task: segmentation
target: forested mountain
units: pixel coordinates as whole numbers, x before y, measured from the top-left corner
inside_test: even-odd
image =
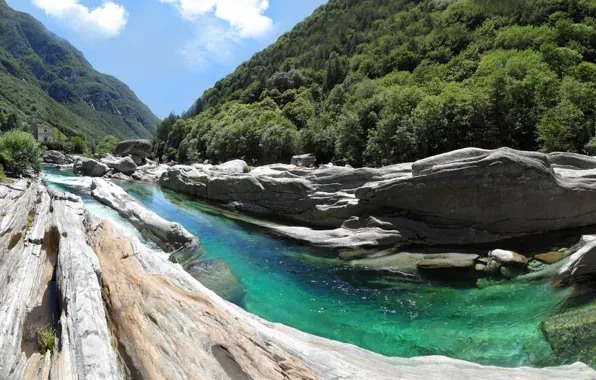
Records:
[[[292,153],[313,152],[323,161],[333,160],[358,165],[382,165],[415,159],[467,146],[491,148],[505,146],[528,150],[561,150],[596,153],[596,141],[589,142],[594,137],[596,94],[596,0],[453,0],[330,0],[307,19],[204,93],[183,119],[169,118],[163,121],[157,136],[157,154],[182,161],[209,159],[219,161],[237,157],[257,160],[261,163],[287,159]]]
[[[98,72],[88,63],[83,54],[66,41],[49,32],[44,26],[30,15],[12,10],[4,0],[0,0],[0,110],[9,115],[15,115],[20,123],[29,122],[29,108],[34,102],[37,106],[39,118],[52,124],[68,136],[81,135],[88,140],[96,142],[108,134],[121,138],[150,137],[155,133],[159,120],[136,96],[127,86],[115,78]]]

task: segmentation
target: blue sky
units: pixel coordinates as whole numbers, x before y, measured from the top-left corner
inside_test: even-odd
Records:
[[[325,2],[325,0],[6,0],[12,8],[31,14],[56,34],[68,40],[84,54],[88,60],[98,71],[115,76],[129,86],[160,118],[171,112],[182,113],[208,88],[258,51],[263,49]]]

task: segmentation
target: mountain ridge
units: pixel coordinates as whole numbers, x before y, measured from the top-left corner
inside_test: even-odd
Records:
[[[48,31],[43,24],[27,13],[16,11],[9,7],[4,0],[0,0],[0,80],[4,84],[0,90],[0,109],[16,113],[21,122],[28,121],[30,104],[36,104],[39,118],[49,122],[68,136],[81,135],[90,141],[98,142],[107,135],[113,135],[121,139],[134,138],[151,138],[155,133],[159,120],[128,86],[113,76],[101,73],[94,69],[81,52],[68,41]]]

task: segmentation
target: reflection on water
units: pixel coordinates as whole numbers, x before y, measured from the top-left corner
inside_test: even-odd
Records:
[[[541,321],[557,309],[568,295],[568,291],[552,288],[546,280],[531,282],[489,282],[481,289],[472,281],[451,286],[426,280],[398,277],[386,271],[376,271],[346,266],[331,252],[311,249],[276,237],[242,223],[224,217],[222,211],[210,205],[147,184],[123,183],[124,188],[147,207],[166,219],[177,222],[201,239],[207,253],[201,258],[224,259],[246,290],[241,306],[250,312],[273,322],[280,322],[307,332],[356,345],[389,356],[443,355],[485,364],[508,366],[534,365],[539,366],[553,365],[551,349],[539,328]],[[64,190],[75,191],[77,186],[60,184],[64,179],[63,173],[48,170],[47,182]],[[112,213],[83,193],[84,200],[98,215],[114,217]]]

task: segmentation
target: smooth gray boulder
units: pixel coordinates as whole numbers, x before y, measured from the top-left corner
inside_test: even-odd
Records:
[[[56,164],[61,165],[66,163],[67,162],[66,157],[64,154],[58,151],[52,150],[46,150],[43,155],[43,161],[46,163]]]
[[[129,176],[133,174],[137,170],[137,166],[131,157],[113,158],[115,157],[107,157],[101,161],[109,167],[119,172]]]
[[[288,224],[298,223],[331,231],[355,224],[354,220],[364,220],[371,217],[383,224],[381,229],[394,231],[403,238],[399,244],[454,245],[494,242],[524,235],[596,224],[596,178],[595,159],[577,154],[525,152],[506,148],[494,150],[467,148],[432,157],[412,163],[401,164],[380,168],[353,168],[328,165],[317,169],[276,164],[256,168],[249,173],[232,173],[219,170],[213,166],[198,165],[170,167],[160,178],[159,183],[166,188],[231,205],[237,210],[281,217],[291,220]],[[305,233],[305,241],[312,240],[309,235]]]
[[[170,253],[191,252],[191,256],[201,252],[200,240],[183,228],[180,224],[171,222],[162,218],[155,213],[147,209],[116,184],[100,179],[94,179],[91,185],[92,195],[97,200],[118,212],[123,217],[132,223],[144,236],[158,245],[164,250]]]
[[[96,177],[101,177],[105,175],[109,171],[109,167],[104,163],[91,159],[82,157],[78,157],[73,167],[74,172],[78,174],[83,176]]]
[[[410,219],[421,221],[429,225],[448,228],[454,231],[459,227],[472,227],[477,231],[494,235],[493,240],[553,230],[558,230],[596,224],[596,180],[589,176],[581,177],[582,167],[574,167],[575,176],[571,178],[550,165],[548,155],[531,152],[522,152],[504,148],[492,151],[472,148],[448,153],[416,162],[413,166],[412,178],[399,179],[378,184],[370,184],[357,190],[355,195],[360,201],[374,208],[373,213],[386,213],[407,214]],[[467,243],[474,243],[479,241],[473,236]],[[563,154],[557,154],[559,162]]]
[[[311,167],[315,165],[316,163],[316,156],[313,154],[306,154],[302,155],[293,156],[290,163],[293,165],[300,165],[304,167]]]
[[[152,145],[150,141],[141,139],[142,140],[128,140],[120,142],[116,147],[114,153],[118,156],[135,156],[141,159],[144,159],[150,156],[152,151]]]

